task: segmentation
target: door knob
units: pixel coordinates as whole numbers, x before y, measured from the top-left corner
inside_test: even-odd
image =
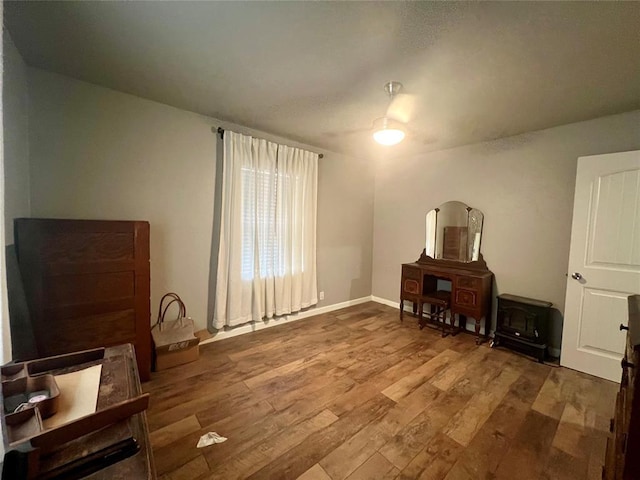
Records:
[[[578,272],[574,272],[571,276],[573,279],[578,280],[582,279],[583,278],[581,274]]]
[[[629,327],[624,325],[624,324],[621,323],[619,327],[620,331],[627,330],[629,330]]]

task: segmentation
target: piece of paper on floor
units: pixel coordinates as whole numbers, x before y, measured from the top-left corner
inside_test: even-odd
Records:
[[[60,391],[59,404],[57,413],[51,417],[43,421],[45,429],[53,428],[90,414],[95,413],[96,409],[100,382],[102,365],[97,365],[85,369],[70,373],[61,375],[56,375],[55,380]]]
[[[212,445],[216,443],[222,443],[228,439],[219,435],[215,432],[210,432],[200,437],[196,448],[202,448],[206,446]]]

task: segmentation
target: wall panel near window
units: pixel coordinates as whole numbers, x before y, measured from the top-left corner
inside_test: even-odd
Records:
[[[141,381],[149,380],[151,359],[150,308],[149,222],[139,221],[68,220],[24,218],[15,220],[14,228],[16,251],[31,320],[38,356],[43,357],[103,346],[107,347],[127,343],[134,344]]]

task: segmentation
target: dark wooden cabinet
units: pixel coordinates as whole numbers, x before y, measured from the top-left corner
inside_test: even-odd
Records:
[[[151,361],[149,234],[149,223],[141,221],[115,221],[36,219],[15,219],[15,241],[17,258],[27,300],[38,356],[42,357],[99,347],[106,347],[127,343],[134,344],[141,381],[149,380]]]
[[[475,319],[475,331],[478,344],[480,340],[481,319],[485,318],[484,338],[487,338],[490,327],[492,284],[493,274],[488,269],[482,257],[477,261],[468,263],[448,260],[437,260],[430,257],[424,252],[416,262],[402,265],[402,270],[400,300],[400,312],[401,320],[403,315],[404,301],[411,301],[420,318],[423,312],[424,296],[437,290],[438,280],[450,281],[451,285],[451,315],[458,314],[464,319],[468,316]]]
[[[636,480],[640,478],[640,396],[635,393],[640,381],[636,371],[640,366],[640,295],[633,295],[628,298],[629,312],[628,325],[620,325],[620,329],[627,329],[627,338],[625,354],[621,362],[621,378],[620,389],[617,395],[614,416],[610,423],[610,430],[611,434],[608,438],[603,476],[607,480]]]

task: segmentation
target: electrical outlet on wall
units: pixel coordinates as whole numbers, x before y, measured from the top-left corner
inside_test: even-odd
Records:
[[[320,300],[324,300],[324,291],[320,291],[319,294],[319,298]]]

